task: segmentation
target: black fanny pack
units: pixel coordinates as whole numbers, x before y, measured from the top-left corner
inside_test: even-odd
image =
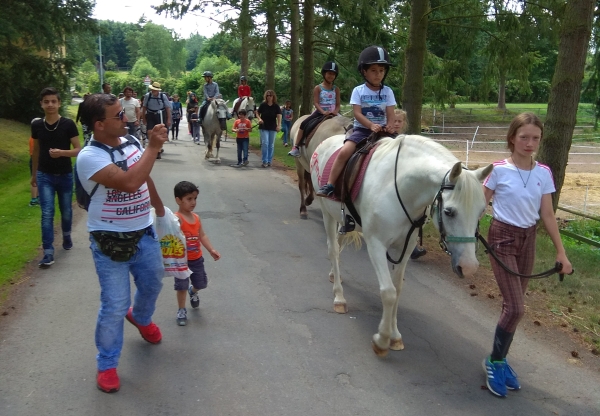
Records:
[[[92,231],[91,234],[94,238],[101,252],[112,259],[112,261],[123,262],[130,260],[138,250],[137,246],[142,237],[150,230],[150,226],[148,228],[136,231],[126,232],[100,231]]]

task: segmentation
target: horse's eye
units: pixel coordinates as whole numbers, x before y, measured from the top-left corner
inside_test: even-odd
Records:
[[[444,211],[445,215],[449,216],[450,217],[454,217],[455,213],[455,209],[453,208],[445,208]]]

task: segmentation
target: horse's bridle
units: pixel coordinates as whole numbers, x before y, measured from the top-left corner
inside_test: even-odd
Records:
[[[477,242],[477,231],[475,236],[471,237],[465,237],[447,236],[441,215],[443,208],[443,200],[442,195],[444,190],[453,190],[456,186],[451,183],[446,183],[447,178],[452,169],[450,169],[444,176],[440,187],[431,205],[430,214],[433,219],[433,215],[434,208],[437,212],[438,227],[440,234],[440,239],[439,243],[441,247],[447,254],[451,255],[451,252],[448,250],[447,243],[464,243]],[[427,218],[426,213],[427,209],[425,209],[422,216],[417,220],[413,221],[404,205],[398,189],[396,178],[397,176],[398,163],[401,144],[399,144],[395,162],[394,177],[395,188],[397,197],[403,209],[405,214],[411,223],[411,227],[406,237],[403,249],[399,259],[395,261],[386,251],[386,257],[388,261],[394,264],[398,264],[402,262],[407,248],[410,237],[416,228],[422,228]]]
[[[434,199],[430,209],[430,214],[431,218],[437,217],[438,229],[440,235],[439,246],[449,255],[453,254],[448,250],[447,243],[476,243],[477,239],[479,224],[478,225],[474,237],[465,237],[451,236],[447,235],[442,218],[443,204],[443,200],[442,195],[444,190],[453,190],[456,186],[452,183],[446,183],[446,180],[450,172],[450,169],[444,176],[441,186]]]

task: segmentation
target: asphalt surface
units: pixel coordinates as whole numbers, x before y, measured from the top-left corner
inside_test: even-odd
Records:
[[[70,251],[56,249],[56,263],[47,270],[35,269],[7,304],[9,315],[0,317],[0,415],[502,415],[600,415],[600,374],[569,362],[563,354],[524,331],[517,333],[510,357],[512,365],[519,374],[523,389],[500,400],[482,388],[485,377],[480,363],[490,348],[498,310],[492,310],[440,276],[440,271],[425,258],[409,264],[397,318],[406,348],[380,359],[371,351],[370,340],[377,328],[382,310],[376,278],[365,249],[343,251],[341,267],[349,314],[334,314],[325,236],[318,208],[310,207],[308,220],[299,220],[297,188],[291,180],[274,168],[260,168],[260,158],[251,154],[249,167],[237,169],[228,165],[236,162],[235,145],[231,139],[222,145],[220,166],[204,160],[205,147],[192,144],[183,124],[181,140],[166,144],[162,160],[156,162],[152,175],[165,204],[176,210],[172,188],[180,180],[191,180],[200,186],[197,210],[209,238],[222,255],[221,261],[206,260],[209,284],[201,293],[200,309],[188,311],[188,326],[178,327],[175,320],[177,308],[172,278],[165,278],[154,319],[162,330],[163,340],[158,346],[144,342],[135,328],[125,322],[125,341],[119,367],[121,391],[109,395],[96,389],[94,330],[100,292],[90,253],[84,213],[73,229],[74,248]]]

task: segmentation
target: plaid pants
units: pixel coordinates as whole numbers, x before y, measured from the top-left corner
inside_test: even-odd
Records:
[[[493,220],[489,230],[488,241],[499,259],[510,269],[521,274],[528,275],[532,273],[535,257],[536,225],[526,228],[521,228]],[[514,333],[525,312],[524,303],[524,295],[527,288],[529,279],[513,275],[504,270],[490,254],[490,260],[494,274],[503,298],[502,312],[498,324],[501,328],[510,333]]]

